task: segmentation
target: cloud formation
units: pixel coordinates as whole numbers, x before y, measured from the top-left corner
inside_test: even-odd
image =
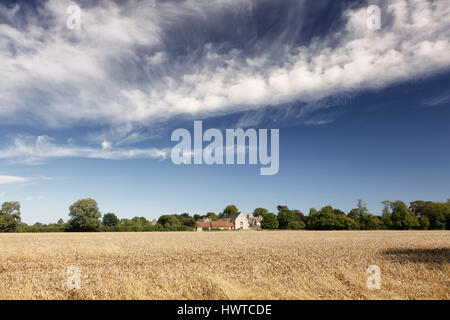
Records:
[[[106,140],[101,144],[101,148],[86,147],[82,147],[71,144],[63,145],[54,143],[52,138],[47,136],[40,136],[36,137],[26,136],[15,136],[11,144],[0,151],[0,159],[29,164],[39,164],[49,159],[60,158],[83,158],[102,159],[117,160],[142,158],[159,159],[166,159],[169,149],[147,148],[138,149],[128,148],[121,148],[113,147]]]
[[[66,29],[68,2],[51,0],[35,11],[17,6],[1,7],[0,14],[7,23],[0,24],[0,114],[2,121],[37,124],[48,127],[63,127],[87,122],[121,125],[162,121],[184,114],[200,117],[215,116],[296,102],[312,103],[331,96],[378,88],[448,70],[450,63],[450,7],[447,0],[402,0],[387,2],[382,7],[382,30],[368,30],[366,7],[349,7],[339,13],[340,24],[332,25],[325,32],[316,34],[301,22],[310,5],[303,1],[285,1],[283,5],[276,1],[222,0],[213,2],[204,0],[157,2],[154,7],[143,1],[127,1],[120,6],[110,1],[99,1],[94,5],[82,6],[82,28],[78,31]],[[129,151],[60,148],[52,151],[57,156],[71,153],[115,158],[126,157]],[[259,29],[259,18],[270,21],[271,29]],[[260,14],[262,5],[268,10],[279,9],[275,14]]]

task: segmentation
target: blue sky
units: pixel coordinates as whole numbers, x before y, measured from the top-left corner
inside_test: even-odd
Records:
[[[81,9],[81,30],[70,30],[66,27],[67,7],[75,2],[51,1],[38,3],[15,1],[0,3],[0,201],[16,200],[21,202],[23,220],[28,223],[55,221],[60,218],[67,219],[68,207],[79,198],[90,197],[96,199],[103,213],[114,212],[121,217],[145,216],[150,219],[168,213],[194,213],[219,212],[228,204],[236,204],[245,214],[262,205],[273,212],[280,203],[304,212],[330,204],[345,211],[354,207],[358,198],[363,198],[373,213],[380,214],[382,200],[445,200],[450,197],[450,86],[450,33],[450,9],[445,1],[380,1],[382,29],[367,29],[367,3],[363,1],[283,1],[194,1],[156,1],[153,7],[147,1],[77,2]],[[280,128],[280,170],[275,176],[261,176],[256,165],[175,165],[170,161],[171,133],[176,128],[193,129],[193,120],[203,120],[203,128]]]

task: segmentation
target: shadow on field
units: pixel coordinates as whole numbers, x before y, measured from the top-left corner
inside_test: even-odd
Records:
[[[383,254],[387,256],[391,259],[400,262],[426,263],[437,264],[450,263],[450,248],[444,248],[422,249],[410,249],[388,249],[382,252]]]

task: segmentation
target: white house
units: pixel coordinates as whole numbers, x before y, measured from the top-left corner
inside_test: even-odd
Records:
[[[245,230],[249,228],[249,222],[245,215],[240,212],[239,213],[229,214],[223,217],[222,220],[230,222],[234,224],[234,229],[239,230],[237,229],[241,229]]]

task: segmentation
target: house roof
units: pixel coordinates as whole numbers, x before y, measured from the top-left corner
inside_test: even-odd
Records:
[[[197,224],[197,228],[209,228],[210,224],[209,222],[202,222]]]
[[[234,213],[225,215],[223,218],[223,219],[228,220],[232,222],[236,220],[236,218],[242,213],[240,212],[236,213]]]
[[[226,221],[213,221],[209,222],[203,222],[198,224],[197,227],[198,228],[219,228],[234,227],[234,224],[231,223]]]

